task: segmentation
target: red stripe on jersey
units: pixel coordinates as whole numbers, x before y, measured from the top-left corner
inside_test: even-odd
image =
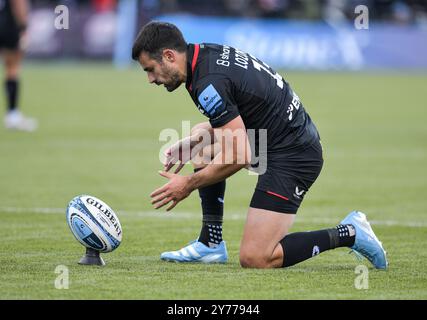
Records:
[[[194,71],[196,64],[198,58],[199,52],[200,47],[199,44],[195,44],[194,50],[195,49],[192,62],[192,73],[194,73]]]
[[[275,193],[271,191],[266,191],[267,193],[275,196],[285,200],[288,201],[290,200],[286,197],[279,194]]]
[[[194,72],[195,68],[199,53],[199,50],[200,48],[199,44],[195,44],[194,48],[194,52],[191,67],[192,65],[192,75]],[[190,84],[189,89],[190,92],[192,89],[192,84]]]

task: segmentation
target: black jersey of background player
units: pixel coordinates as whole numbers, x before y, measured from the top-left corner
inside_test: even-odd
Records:
[[[298,97],[280,75],[274,71],[265,63],[249,54],[225,45],[207,44],[189,44],[187,55],[188,66],[186,87],[199,110],[208,117],[213,128],[221,127],[239,115],[241,116],[247,129],[267,129],[267,152],[279,152],[292,151],[300,147],[306,147],[319,138],[317,130]],[[258,134],[254,145],[258,147]]]
[[[11,0],[0,0],[0,32],[4,33],[10,31],[11,28],[16,28],[16,22],[12,11],[11,4]],[[4,30],[7,29],[9,30]]]

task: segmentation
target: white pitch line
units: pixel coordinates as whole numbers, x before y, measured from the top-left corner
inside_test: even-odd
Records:
[[[194,219],[201,218],[201,213],[197,212],[184,212],[176,211],[169,213],[162,211],[139,211],[115,210],[119,217],[124,216],[143,218],[176,219]],[[8,207],[0,207],[0,213],[26,213],[51,214],[65,214],[65,208],[30,208]],[[371,225],[388,226],[399,226],[417,228],[427,228],[427,222],[423,221],[408,221],[386,220],[370,220]],[[326,218],[297,216],[296,222],[326,224],[335,225],[339,223],[339,219]],[[225,212],[225,220],[240,220],[242,221],[246,219],[246,213]]]

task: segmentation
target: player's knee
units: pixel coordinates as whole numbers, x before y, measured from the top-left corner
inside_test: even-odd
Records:
[[[270,268],[270,259],[271,258],[266,255],[261,254],[254,251],[244,249],[240,251],[239,260],[240,258],[240,265],[244,268]]]
[[[6,78],[9,79],[16,79],[18,78],[20,73],[20,69],[19,66],[15,65],[10,65],[5,68]]]

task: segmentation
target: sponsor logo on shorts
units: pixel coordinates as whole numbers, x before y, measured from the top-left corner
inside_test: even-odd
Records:
[[[306,191],[306,190],[303,189],[297,186],[296,186],[294,194],[293,194],[295,198],[300,199],[302,199],[303,198]]]

